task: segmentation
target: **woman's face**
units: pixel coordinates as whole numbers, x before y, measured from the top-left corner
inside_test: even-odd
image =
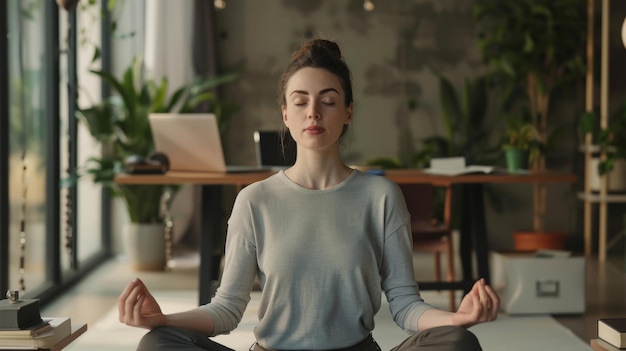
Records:
[[[345,94],[337,76],[327,70],[320,68],[305,67],[295,72],[288,81],[285,92],[286,105],[282,107],[283,120],[299,147],[315,150],[324,150],[330,147],[336,147],[345,125],[350,124],[352,117],[352,105],[345,107]]]

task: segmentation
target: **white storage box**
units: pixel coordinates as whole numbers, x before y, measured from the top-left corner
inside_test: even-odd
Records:
[[[568,252],[548,250],[528,253],[516,252],[493,252],[490,261],[492,285],[501,296],[501,309],[508,314],[581,314],[585,312],[585,258],[581,256],[571,256]]]

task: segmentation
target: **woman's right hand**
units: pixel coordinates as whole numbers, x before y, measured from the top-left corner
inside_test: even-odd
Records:
[[[152,329],[161,326],[165,325],[165,317],[159,305],[143,282],[138,277],[127,286],[118,299],[119,321],[130,326]]]

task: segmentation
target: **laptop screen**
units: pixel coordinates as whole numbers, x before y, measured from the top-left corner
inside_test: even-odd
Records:
[[[174,114],[162,113],[162,114],[149,114],[149,120],[154,140],[156,150],[166,154],[170,164],[170,171],[202,171],[225,172],[226,167],[215,114]]]

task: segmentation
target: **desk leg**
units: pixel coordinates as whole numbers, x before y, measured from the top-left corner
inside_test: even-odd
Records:
[[[219,266],[214,266],[220,262],[213,261],[216,255],[214,251],[216,238],[221,237],[220,232],[222,229],[221,222],[222,218],[221,201],[221,187],[214,185],[203,185],[201,192],[201,217],[200,240],[200,246],[199,253],[200,257],[199,280],[199,305],[209,303],[214,293],[214,289],[217,284],[219,273]]]
[[[461,188],[461,209],[460,224],[459,253],[461,262],[462,274],[462,280],[465,284],[464,291],[466,294],[470,290],[474,279],[473,276],[472,251],[473,247],[473,234],[474,234],[472,225],[474,208],[476,205],[471,198],[471,185],[467,184],[463,184],[459,185]]]
[[[487,236],[486,230],[482,184],[463,184],[462,198],[463,210],[461,216],[460,252],[462,267],[463,281],[468,283],[466,292],[470,290],[475,278],[473,277],[472,250],[475,250],[478,278],[485,278],[486,282],[490,283],[490,276],[488,258],[489,252]]]

